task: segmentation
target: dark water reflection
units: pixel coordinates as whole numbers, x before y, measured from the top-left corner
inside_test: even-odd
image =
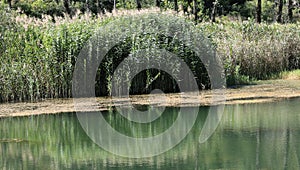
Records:
[[[90,140],[81,127],[77,119],[76,114],[46,115],[15,118],[6,118],[0,119],[0,169],[121,169],[132,169],[136,170],[143,169],[178,169],[182,170],[189,169],[299,169],[300,137],[300,99],[264,104],[257,104],[235,105],[226,106],[224,115],[220,124],[213,136],[205,143],[199,144],[199,135],[208,112],[208,107],[201,107],[199,113],[196,123],[188,136],[178,145],[174,149],[153,158],[133,159],[116,156],[105,151],[100,148]],[[168,108],[161,117],[151,124],[145,125],[129,123],[122,117],[112,113],[104,113],[106,120],[111,123],[116,130],[128,135],[138,137],[145,137],[158,134],[168,128],[176,118],[177,114],[178,108]]]

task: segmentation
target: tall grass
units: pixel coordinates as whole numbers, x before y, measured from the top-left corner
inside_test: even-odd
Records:
[[[84,44],[94,32],[96,28],[107,22],[104,22],[81,19],[77,19],[70,22],[67,20],[63,20],[58,23],[45,22],[41,22],[35,19],[28,18],[17,18],[16,26],[12,28],[2,32],[4,45],[1,46],[0,81],[0,101],[23,100],[31,100],[31,101],[43,98],[68,97],[71,97],[71,83],[73,68],[76,58]]]
[[[67,17],[63,18],[56,18],[56,23],[52,23],[51,18],[44,16],[42,20],[35,19],[22,16],[16,17],[11,26],[1,30],[0,35],[1,40],[0,53],[0,101],[20,101],[29,100],[33,101],[45,98],[60,98],[71,97],[72,75],[77,56],[87,40],[94,34],[97,28],[115,19],[117,14],[113,13],[112,16],[98,16],[98,18],[94,18],[88,15],[76,16],[71,19]],[[270,76],[282,71],[296,69],[300,67],[299,59],[300,57],[300,23],[283,25],[277,24],[257,24],[251,21],[241,23],[235,22],[224,21],[216,24],[206,23],[201,23],[196,27],[201,30],[213,41],[217,48],[218,53],[222,57],[227,79],[229,84],[239,83],[243,80],[256,79],[266,79]],[[131,52],[140,48],[137,40],[131,39],[112,50],[107,59],[99,68],[99,72],[102,82],[97,82],[96,87],[96,95],[107,95],[111,92],[110,85],[110,78],[111,72],[121,60]],[[164,90],[170,92],[178,90],[173,79],[165,73],[154,70],[146,70],[135,78],[136,89],[131,89],[131,93],[135,94],[149,91],[142,90],[154,77],[161,73],[158,77],[156,85],[166,82],[171,86],[165,86]],[[154,40],[162,47],[166,48],[183,58],[188,63],[197,63],[195,54],[184,45],[172,44],[168,37],[154,37]],[[196,76],[198,76],[198,83],[208,84],[207,78],[199,76],[203,71],[203,67],[198,64],[188,64]],[[153,37],[148,37],[141,45],[150,45],[144,42],[153,43],[148,39]],[[132,15],[147,13],[147,11],[133,12]],[[174,70],[180,70],[180,66],[174,66]],[[175,17],[166,17],[170,22]],[[113,58],[113,56],[123,56],[123,58]],[[157,88],[154,82],[153,88]]]
[[[231,83],[237,83],[238,79],[246,76],[250,79],[267,79],[274,75],[286,70],[298,69],[300,65],[299,61],[300,57],[300,23],[292,24],[287,24],[283,25],[279,24],[258,24],[251,20],[246,22],[230,22],[226,21],[218,24],[213,24],[203,23],[199,25],[199,28],[203,30],[207,35],[211,37],[217,46],[217,50],[219,54],[223,59],[227,77],[227,79]]]

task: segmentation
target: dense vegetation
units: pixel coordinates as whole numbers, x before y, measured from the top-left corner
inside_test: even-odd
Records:
[[[3,0],[10,8],[15,10],[19,9],[19,12],[31,16],[40,18],[44,15],[50,15],[55,22],[55,16],[61,16],[68,15],[71,17],[75,15],[79,12],[84,13],[90,13],[95,16],[112,12],[115,9],[141,9],[153,7],[157,7],[163,10],[169,9],[186,14],[187,15],[194,18],[197,22],[200,21],[210,20],[215,21],[218,16],[222,16],[241,17],[242,19],[257,18],[258,22],[264,21],[271,22],[275,21],[280,22],[291,22],[299,19],[299,0],[33,0]]]
[[[25,0],[18,1],[7,1],[8,6],[1,2],[0,19],[0,101],[11,101],[38,100],[44,98],[71,97],[72,83],[72,76],[77,56],[87,40],[91,37],[98,27],[102,26],[122,16],[121,15],[107,16],[113,7],[110,3],[105,4],[111,7],[99,6],[94,12],[91,3],[87,8],[85,2],[77,1],[36,1],[32,4]],[[255,5],[250,8],[248,4],[256,4],[252,1],[241,1],[237,3],[226,1],[216,1],[218,5],[203,1],[199,2],[199,11],[195,14],[192,7],[197,1],[164,1],[160,3],[141,0],[141,8],[157,6],[163,9],[171,8],[186,13],[184,17],[196,19],[198,23],[195,27],[203,32],[215,45],[224,65],[228,85],[243,83],[253,79],[267,79],[281,72],[300,68],[300,25],[297,21],[297,8],[293,9],[293,23],[286,24],[272,23],[266,23],[273,20],[269,18],[278,18],[277,13],[273,17],[274,11],[267,14],[267,10],[275,9],[265,5],[270,1],[264,1],[262,20],[267,22],[258,24],[255,20]],[[97,96],[111,94],[110,83],[110,74],[114,68],[111,63],[119,63],[123,58],[110,59],[110,56],[121,56],[125,57],[131,52],[138,49],[135,40],[130,39],[110,52],[106,62],[99,67],[99,76],[103,82],[97,79],[96,90]],[[131,88],[131,94],[148,93],[152,89],[157,88],[161,81],[168,82],[163,88],[164,92],[177,92],[178,88],[171,77],[166,73],[155,70],[148,70],[138,75],[135,81],[140,82],[135,88]],[[167,37],[154,37],[156,42],[186,59],[193,72],[198,79],[198,85],[203,84],[206,88],[210,86],[206,74],[202,75],[203,69],[201,63],[197,62],[195,54],[184,45],[170,44]],[[136,1],[117,1],[116,8],[136,8]],[[282,14],[282,22],[289,22],[288,11]],[[147,10],[138,11],[128,11],[128,13],[135,13],[147,15]],[[174,16],[166,17],[166,22],[174,22]],[[218,7],[217,13],[211,18],[212,11]],[[217,23],[199,22],[209,19]],[[70,3],[70,12],[66,7],[66,2]],[[243,21],[232,19],[237,18],[248,19]],[[176,7],[175,2],[179,3],[180,10]],[[156,83],[148,80],[156,78]],[[78,8],[82,13],[75,13]],[[106,10],[106,16],[94,14],[104,14]],[[56,13],[53,9],[62,11]],[[21,8],[19,11],[11,10]],[[179,69],[174,66],[174,70]]]

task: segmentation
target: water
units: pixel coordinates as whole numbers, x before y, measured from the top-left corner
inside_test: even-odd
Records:
[[[46,115],[15,118],[6,118],[0,119],[0,169],[97,169],[131,169],[135,170],[144,169],[161,169],[165,170],[172,169],[186,170],[203,169],[299,169],[300,139],[300,99],[295,99],[279,102],[260,104],[256,104],[234,105],[226,106],[224,115],[220,124],[215,132],[208,141],[202,144],[198,143],[199,134],[208,112],[208,107],[200,107],[199,114],[196,123],[188,136],[179,144],[173,149],[163,154],[151,158],[135,159],[120,157],[105,151],[100,148],[90,140],[81,127],[74,113],[55,115]],[[168,128],[176,118],[178,108],[167,108],[162,117],[150,124],[141,125],[127,122],[124,118],[115,114],[109,113],[104,114],[107,121],[117,130],[128,135],[138,137],[145,137],[158,134]]]

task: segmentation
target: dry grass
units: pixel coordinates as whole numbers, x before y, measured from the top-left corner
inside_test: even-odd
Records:
[[[282,79],[291,80],[300,80],[300,70],[298,69],[296,70],[290,71],[286,71],[281,73],[281,77]]]

